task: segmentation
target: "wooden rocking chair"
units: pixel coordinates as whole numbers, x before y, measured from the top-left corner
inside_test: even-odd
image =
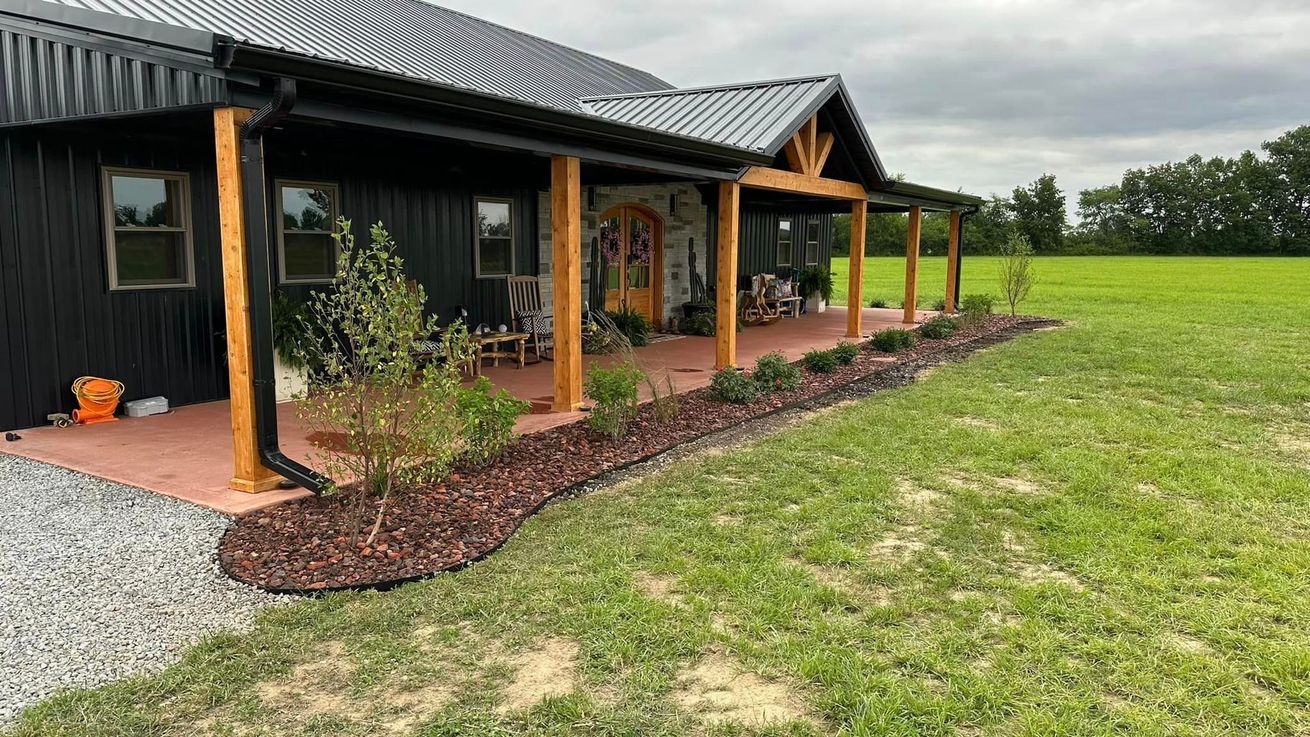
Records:
[[[528,333],[534,353],[539,361],[552,359],[554,345],[553,316],[545,313],[542,299],[539,278],[534,276],[511,276],[507,278],[512,327],[514,331]]]

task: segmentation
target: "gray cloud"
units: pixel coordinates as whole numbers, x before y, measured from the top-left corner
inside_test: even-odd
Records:
[[[1300,0],[1026,0],[822,0],[691,1],[577,0],[567,5],[510,0],[436,0],[442,4],[646,69],[681,87],[835,71],[843,75],[885,163],[914,181],[980,193],[1005,192],[1046,172],[1055,173],[1074,201],[1079,188],[1117,181],[1123,169],[1191,155],[1234,155],[1310,119],[1310,3]]]

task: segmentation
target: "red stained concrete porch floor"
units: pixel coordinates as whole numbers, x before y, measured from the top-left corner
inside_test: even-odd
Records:
[[[0,444],[0,451],[41,461],[192,502],[231,515],[244,515],[309,493],[301,489],[249,494],[228,490],[232,450],[228,402],[224,401],[181,407],[165,415],[63,429],[46,427],[20,431],[23,440]],[[847,313],[844,307],[831,307],[825,312],[746,329],[738,334],[738,363],[748,367],[767,352],[780,351],[790,360],[797,360],[807,351],[832,347],[844,339]],[[532,364],[521,370],[503,361],[497,368],[488,364],[483,371],[493,383],[534,404],[534,413],[521,417],[515,431],[522,433],[536,432],[583,419],[584,412],[546,413],[553,396],[553,371],[551,362]],[[637,350],[644,369],[658,376],[667,370],[680,394],[708,385],[713,374],[714,338],[687,336],[664,340]],[[290,457],[312,465],[312,449],[293,403],[282,403],[278,413],[282,450]],[[862,323],[866,334],[901,325],[901,310],[865,308]],[[586,367],[605,357],[585,356]],[[920,320],[931,313],[919,312]]]

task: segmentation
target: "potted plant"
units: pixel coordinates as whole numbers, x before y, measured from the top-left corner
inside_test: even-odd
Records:
[[[811,265],[801,270],[798,276],[797,281],[800,296],[806,299],[807,311],[821,313],[825,311],[827,303],[831,300],[833,289],[833,278],[828,268],[820,265]]]
[[[305,303],[294,302],[283,292],[279,291],[273,296],[272,305],[275,392],[277,401],[281,402],[304,396],[308,386],[308,370],[301,345],[306,336],[305,320],[308,313]]]

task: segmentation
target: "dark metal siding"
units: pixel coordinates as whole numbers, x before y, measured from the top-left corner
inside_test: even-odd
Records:
[[[341,213],[352,221],[357,240],[368,240],[370,224],[381,221],[395,240],[407,272],[424,285],[428,298],[427,309],[445,323],[457,317],[457,306],[467,308],[472,325],[484,322],[493,327],[509,322],[508,290],[505,278],[474,279],[474,199],[477,195],[513,199],[516,273],[536,275],[539,261],[536,228],[539,181],[549,160],[533,157],[504,155],[460,147],[439,147],[401,140],[400,145],[380,143],[365,148],[300,130],[271,136],[266,146],[270,185],[270,210],[276,206],[271,187],[275,178],[331,182],[341,187]],[[295,299],[303,298],[312,287],[290,285],[280,288]],[[304,144],[305,139],[317,139],[313,145]]]
[[[44,423],[46,413],[71,410],[75,404],[68,386],[80,375],[91,374],[115,378],[127,384],[126,399],[165,394],[175,405],[215,399],[227,394],[221,335],[223,315],[212,134],[161,137],[121,135],[104,139],[88,132],[14,130],[0,133],[0,381],[0,427],[21,427]],[[195,289],[108,292],[100,192],[101,164],[182,171],[189,173],[195,249]]]
[[[219,102],[226,98],[225,83],[219,77],[122,55],[114,54],[0,27],[0,124],[38,121],[85,116],[98,116]]]
[[[740,288],[748,288],[750,276],[762,273],[778,273],[776,232],[780,218],[791,218],[793,222],[793,270],[803,268],[804,236],[807,223],[817,221],[820,225],[820,234],[818,264],[830,267],[832,254],[833,215],[798,212],[750,203],[742,203],[740,218],[738,272]],[[707,287],[713,289],[717,262],[714,256],[717,240],[717,207],[710,206],[710,213]]]
[[[140,124],[99,124],[60,129],[12,129],[0,132],[0,429],[44,424],[46,414],[75,407],[69,385],[78,375],[93,374],[124,381],[128,399],[164,394],[175,406],[223,398],[227,395],[222,282],[212,131],[206,115],[174,117],[174,129],[146,133]],[[357,238],[368,238],[368,224],[382,220],[393,235],[410,274],[425,284],[430,310],[448,321],[459,304],[468,308],[471,321],[496,325],[509,320],[505,279],[473,279],[473,195],[508,196],[515,200],[516,268],[519,273],[536,274],[538,260],[536,231],[537,199],[546,159],[506,156],[459,147],[440,148],[403,140],[355,145],[302,129],[273,134],[266,145],[269,178],[325,180],[340,185],[342,212],[353,219]],[[196,288],[108,292],[99,176],[101,165],[186,171],[190,181]],[[292,295],[304,295],[308,286],[287,287]]]

